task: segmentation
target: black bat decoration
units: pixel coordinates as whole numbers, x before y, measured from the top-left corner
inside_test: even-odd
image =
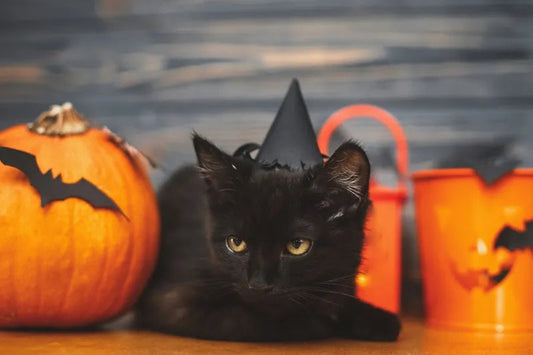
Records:
[[[438,163],[438,167],[443,168],[453,168],[462,167],[474,169],[478,176],[483,179],[487,185],[491,185],[520,165],[522,162],[515,154],[512,150],[512,145],[516,142],[516,137],[505,137],[482,144],[477,143],[473,145],[455,149],[448,157]]]
[[[251,158],[251,153],[256,150],[260,148],[260,145],[256,143],[246,143],[237,148],[233,154],[234,157],[238,157],[245,158],[251,160],[253,160],[252,156]]]
[[[13,167],[24,173],[27,177],[30,183],[37,191],[41,197],[41,208],[53,201],[76,197],[84,200],[90,204],[95,208],[107,208],[117,211],[127,218],[123,212],[116,203],[97,187],[90,182],[83,178],[73,183],[63,183],[61,174],[54,178],[51,169],[43,174],[38,167],[35,156],[26,152],[6,147],[0,147],[0,161],[7,166]]]
[[[500,247],[507,249],[511,252],[515,250],[522,250],[530,247],[533,251],[533,220],[526,221],[526,227],[525,231],[521,232],[514,229],[508,226],[502,229],[495,241],[493,249]]]

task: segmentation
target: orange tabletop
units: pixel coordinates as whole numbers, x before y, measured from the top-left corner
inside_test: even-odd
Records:
[[[280,343],[274,344],[219,342],[184,338],[143,331],[131,331],[123,330],[80,332],[37,332],[5,331],[0,332],[0,354],[24,354],[28,353],[49,354],[186,354],[190,353],[219,354],[233,353],[238,354],[300,354],[304,353],[321,354],[418,354],[422,353],[437,354],[462,354],[475,353],[514,354],[533,353],[533,343],[531,333],[497,334],[445,331],[424,327],[419,319],[405,319],[402,333],[398,342],[392,343],[378,343],[355,341],[340,339],[300,343]]]

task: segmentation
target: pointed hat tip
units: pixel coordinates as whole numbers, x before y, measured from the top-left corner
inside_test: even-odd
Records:
[[[307,112],[306,106],[300,86],[300,84],[297,78],[293,78],[286,93],[285,97],[281,106],[280,105],[280,110],[281,110],[286,102],[294,102],[299,101],[299,105],[301,105],[305,110]],[[277,113],[279,115],[281,111]]]
[[[300,91],[300,84],[298,79],[297,78],[293,78],[291,81],[288,92],[289,91],[293,91],[291,90],[298,89],[296,90]]]

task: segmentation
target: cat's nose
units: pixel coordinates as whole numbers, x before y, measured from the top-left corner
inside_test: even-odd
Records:
[[[273,290],[273,284],[267,282],[264,278],[265,277],[261,277],[258,275],[254,275],[248,282],[248,286],[249,290],[254,292],[261,293],[267,293]]]

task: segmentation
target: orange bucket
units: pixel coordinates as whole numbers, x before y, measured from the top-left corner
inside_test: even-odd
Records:
[[[444,328],[457,328],[494,331],[533,330],[533,240],[528,240],[524,234],[526,223],[533,220],[533,169],[515,169],[489,186],[472,169],[463,168],[459,169],[440,169],[421,171],[413,174],[416,216],[426,316],[428,325]]]
[[[398,174],[398,185],[394,188],[377,184],[372,178],[370,185],[370,197],[372,205],[366,225],[367,232],[363,254],[363,261],[356,279],[358,298],[377,306],[395,313],[399,313],[400,307],[401,273],[401,211],[407,195],[406,183],[408,155],[407,142],[403,129],[395,118],[388,112],[375,106],[367,105],[351,105],[343,108],[334,113],[327,119],[318,135],[317,139],[319,148],[322,153],[327,155],[329,142],[332,134],[341,124],[348,120],[358,118],[370,118],[381,123],[390,131],[396,142],[396,166]]]

